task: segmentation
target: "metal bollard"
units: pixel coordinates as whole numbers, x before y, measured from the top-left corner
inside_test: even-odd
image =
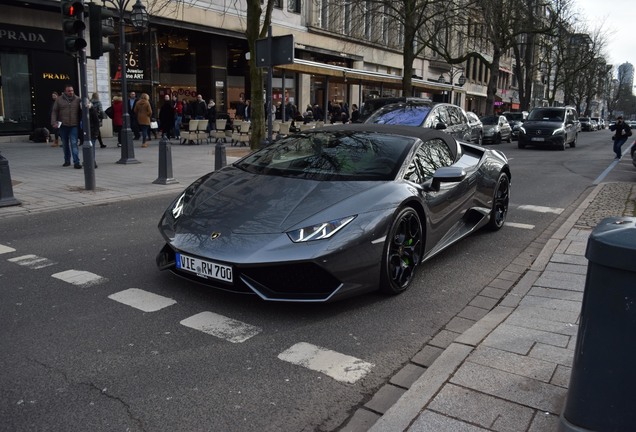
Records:
[[[172,166],[171,147],[170,143],[163,134],[159,143],[159,153],[158,178],[152,184],[161,184],[165,185],[179,183],[176,179],[172,178],[173,174]]]
[[[13,194],[12,183],[9,166],[8,160],[1,155],[0,156],[0,207],[19,205],[22,203],[15,198]]]
[[[224,142],[217,142],[215,146],[215,171],[227,166],[226,147]]]
[[[583,299],[582,308],[566,405],[560,419],[559,432],[614,431],[636,431],[636,411],[634,407],[634,392],[636,388],[636,217],[615,217],[602,220],[593,231],[587,243],[586,257],[589,261]]]

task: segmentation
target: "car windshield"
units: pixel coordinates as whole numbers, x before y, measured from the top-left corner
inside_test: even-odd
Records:
[[[528,120],[541,121],[562,122],[564,119],[564,111],[559,109],[537,109],[531,111],[528,117]]]
[[[482,117],[481,120],[484,125],[497,125],[499,121],[499,118],[496,116],[484,116],[486,117]]]
[[[402,103],[400,104],[396,104],[388,105],[378,110],[367,119],[366,123],[398,125],[421,126],[433,106],[426,104],[412,104]]]
[[[234,166],[249,172],[256,174],[302,178],[321,181],[334,180],[346,180],[385,181],[394,179],[406,155],[417,138],[362,132],[343,131],[337,132],[316,131],[294,134],[280,140],[271,145],[252,154],[237,162]]]

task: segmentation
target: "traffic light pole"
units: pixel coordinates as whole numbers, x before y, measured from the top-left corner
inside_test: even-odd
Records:
[[[119,38],[120,48],[120,60],[122,79],[121,88],[122,86],[122,99],[124,104],[124,108],[122,113],[121,152],[121,159],[116,163],[121,164],[135,164],[140,162],[135,159],[134,151],[133,134],[131,129],[130,116],[130,106],[128,98],[127,79],[126,44],[125,40],[124,17],[123,9],[120,9]]]
[[[95,175],[94,144],[91,139],[89,107],[87,102],[91,99],[88,96],[87,73],[87,62],[86,49],[82,48],[78,54],[80,80],[81,92],[80,90],[82,113],[82,131],[83,137],[82,154],[85,183],[85,190],[95,190],[96,186]],[[80,33],[80,38],[84,37],[83,29]],[[82,12],[82,20],[85,19]]]

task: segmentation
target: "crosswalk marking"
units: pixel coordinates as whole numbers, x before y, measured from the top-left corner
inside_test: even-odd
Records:
[[[15,251],[15,249],[7,246],[3,245],[0,244],[0,254],[3,254],[13,252]]]
[[[323,373],[338,381],[352,384],[367,375],[374,365],[351,356],[346,355],[314,345],[303,342],[299,342],[277,356],[279,359]]]
[[[526,224],[520,223],[509,222],[505,222],[505,226],[508,227],[512,227],[516,228],[527,229],[531,230],[535,228],[535,225]]]
[[[530,205],[520,205],[517,209],[543,213],[549,213],[560,214],[565,210],[561,208],[549,207]]]
[[[74,285],[83,286],[90,286],[98,284],[107,280],[107,279],[93,273],[85,271],[75,270],[67,270],[67,271],[56,273],[51,276]]]
[[[108,298],[118,302],[146,312],[154,312],[177,303],[175,300],[136,288],[131,288],[108,296]]]
[[[21,256],[9,259],[7,260],[10,262],[33,269],[37,269],[44,268],[50,266],[57,264],[56,263],[46,258],[36,256],[36,255],[31,254]]]
[[[181,321],[180,324],[203,332],[228,341],[234,343],[241,343],[260,333],[262,329],[258,327],[211,312],[202,312]]]

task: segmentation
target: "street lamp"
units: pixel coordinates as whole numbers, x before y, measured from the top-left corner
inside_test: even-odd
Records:
[[[125,14],[131,0],[102,0],[107,4],[113,6],[117,11],[119,15],[119,29],[121,80],[122,99],[123,99],[125,108],[122,113],[121,154],[121,159],[116,163],[123,164],[127,164],[140,163],[135,159],[134,152],[134,145],[130,119],[127,83],[126,46],[125,37]],[[140,0],[136,0],[136,3],[132,7],[130,18],[133,28],[137,30],[142,30],[146,28],[148,24],[148,15],[145,7],[142,5]]]
[[[466,78],[463,73],[465,69],[461,68],[455,68],[452,64],[449,72],[451,85],[450,99],[449,103],[453,103],[454,84],[455,78],[458,74],[461,74],[458,79],[458,86],[461,87],[465,84]],[[441,73],[438,79],[438,82],[442,83],[446,82],[444,75],[444,73]]]

